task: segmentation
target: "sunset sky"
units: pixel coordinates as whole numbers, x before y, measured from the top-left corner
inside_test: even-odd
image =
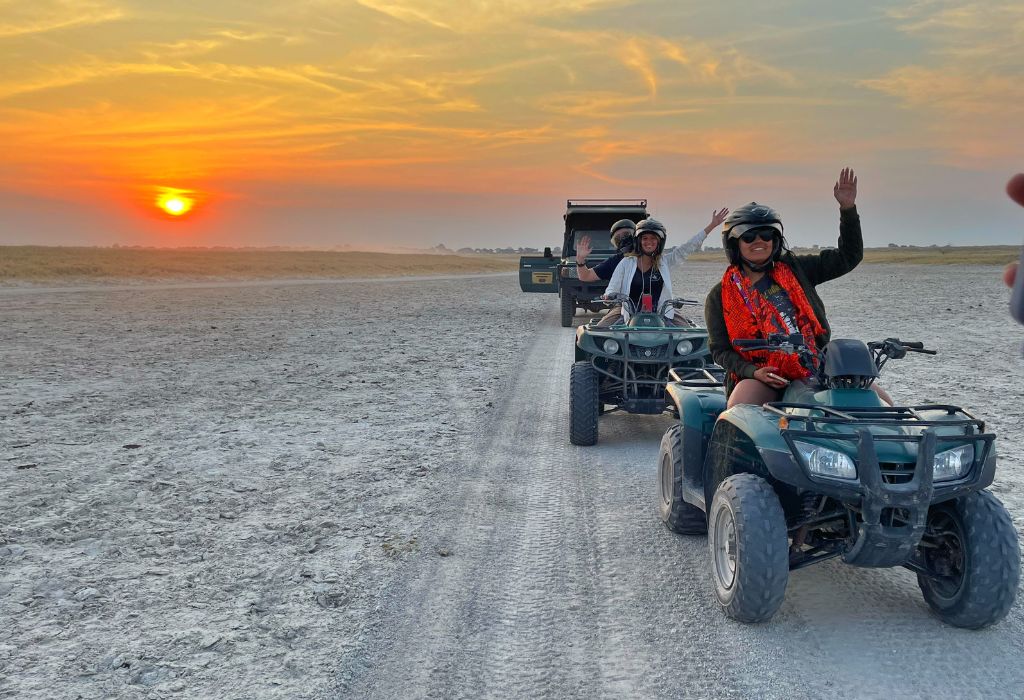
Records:
[[[1024,2],[783,1],[431,0],[138,2],[127,0],[0,0],[0,244],[95,245],[281,245],[430,246],[557,245],[566,197],[645,197],[678,241],[705,225],[713,208],[758,200],[780,209],[792,242],[829,244],[838,233],[831,184],[847,164],[861,177],[859,202],[868,245],[1018,243],[1024,238],[1024,217],[1001,190],[1008,177],[1024,167]],[[195,204],[174,217],[154,205],[178,192]]]

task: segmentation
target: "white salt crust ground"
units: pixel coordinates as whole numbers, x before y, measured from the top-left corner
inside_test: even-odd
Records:
[[[931,619],[912,595],[883,600],[884,613],[854,611],[827,635],[805,609],[828,607],[822,591],[851,572],[837,563],[816,567],[810,590],[794,578],[778,623],[750,629],[724,622],[707,591],[704,544],[671,536],[651,514],[658,437],[669,423],[663,417],[603,417],[603,443],[587,452],[567,445],[564,425],[572,331],[557,327],[557,297],[520,293],[513,275],[402,281],[168,285],[64,290],[0,289],[0,694],[4,697],[286,697],[515,695],[530,670],[498,655],[533,647],[556,657],[575,642],[579,651],[564,662],[602,656],[587,644],[601,644],[616,672],[543,676],[532,691],[554,698],[593,693],[677,697],[681,688],[677,656],[685,650],[691,689],[727,696],[803,697],[818,691],[857,697],[794,668],[801,661],[765,650],[797,646],[835,663],[860,644],[892,646],[875,666],[880,686],[924,696],[936,680],[883,667],[904,639],[878,632],[902,621],[931,644],[914,648],[939,658],[957,646],[945,667],[979,658],[964,688],[1007,696],[1024,689],[1022,673],[987,667],[1023,640],[1020,602],[1000,627],[968,637]],[[984,418],[1000,437],[1000,470],[993,488],[1024,530],[1021,328],[1010,324],[997,267],[866,266],[821,288],[836,337],[920,339],[941,354],[889,363],[882,382],[900,401],[958,403]],[[587,556],[580,580],[557,583],[559,600],[580,614],[569,630],[519,623],[514,644],[481,656],[466,639],[489,639],[471,600],[474,586],[509,586],[521,561],[458,540],[468,498],[462,487],[506,436],[522,448],[536,445],[557,475],[604,465],[609,486],[544,505],[564,523],[595,523],[599,530],[519,546],[522,554],[566,578],[567,560]],[[429,589],[443,591],[456,613],[436,640],[394,635],[420,620]],[[675,274],[677,291],[700,299],[721,273],[721,265],[694,263]],[[686,581],[687,599],[664,612],[634,596],[659,595]],[[511,522],[529,522],[537,503],[525,497],[504,504]],[[656,646],[657,630],[668,614],[693,623]],[[386,693],[378,668],[413,668],[418,661],[433,672],[396,676]],[[516,378],[556,362],[539,387],[523,387]],[[515,594],[520,607],[531,608],[550,595],[530,589]],[[894,575],[869,571],[860,581],[886,591]],[[586,624],[601,608],[616,619],[614,630]],[[609,539],[631,527],[650,547]],[[430,644],[443,648],[446,662],[423,661]],[[711,638],[730,648],[701,650],[700,641]],[[583,579],[608,583],[603,599]],[[505,664],[497,675],[466,669]],[[696,570],[684,575],[677,562],[688,557]],[[723,653],[734,670],[720,675]],[[618,524],[602,535],[600,522]]]

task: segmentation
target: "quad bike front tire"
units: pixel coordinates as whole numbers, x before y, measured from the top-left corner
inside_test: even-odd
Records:
[[[768,620],[775,614],[783,602],[789,574],[788,539],[785,516],[777,496],[771,486],[759,476],[744,473],[727,477],[716,489],[708,515],[708,529],[713,585],[716,598],[727,616],[740,622],[754,623]]]
[[[943,572],[942,576],[929,576],[919,573],[917,579],[925,600],[933,612],[946,623],[961,628],[978,629],[994,624],[1005,617],[1014,603],[1020,577],[1020,553],[1017,532],[1005,507],[995,496],[986,491],[978,491],[934,507],[929,511],[926,536],[934,546],[920,547],[918,551],[930,570]]]
[[[570,421],[570,441],[573,445],[590,446],[597,443],[600,408],[599,399],[598,374],[592,363],[580,360],[572,365],[570,376],[570,399],[569,403]]]
[[[575,315],[576,307],[576,300],[573,294],[566,291],[561,294],[561,327],[571,327],[573,324],[573,319]]]
[[[686,535],[702,535],[707,533],[707,519],[705,513],[699,508],[686,502],[683,498],[682,491],[684,464],[683,425],[677,424],[669,428],[662,438],[659,457],[659,515],[667,527],[674,532]]]

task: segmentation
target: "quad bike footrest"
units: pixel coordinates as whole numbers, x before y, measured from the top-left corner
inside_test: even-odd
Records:
[[[665,398],[634,398],[626,399],[622,404],[622,408],[629,413],[654,415],[663,413],[667,406]]]

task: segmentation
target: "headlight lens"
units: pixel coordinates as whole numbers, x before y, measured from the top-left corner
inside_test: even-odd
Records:
[[[799,452],[807,464],[811,472],[818,475],[834,478],[851,480],[857,478],[856,466],[851,458],[840,452],[815,445],[798,441],[794,441]]]
[[[694,347],[692,342],[688,340],[683,340],[677,343],[676,350],[678,355],[688,355],[692,352]]]
[[[970,444],[937,453],[934,462],[933,477],[934,481],[952,480],[963,477],[969,470],[974,460],[974,446]]]
[[[616,340],[608,338],[604,341],[603,346],[604,352],[608,354],[617,354],[620,348],[619,344]]]

